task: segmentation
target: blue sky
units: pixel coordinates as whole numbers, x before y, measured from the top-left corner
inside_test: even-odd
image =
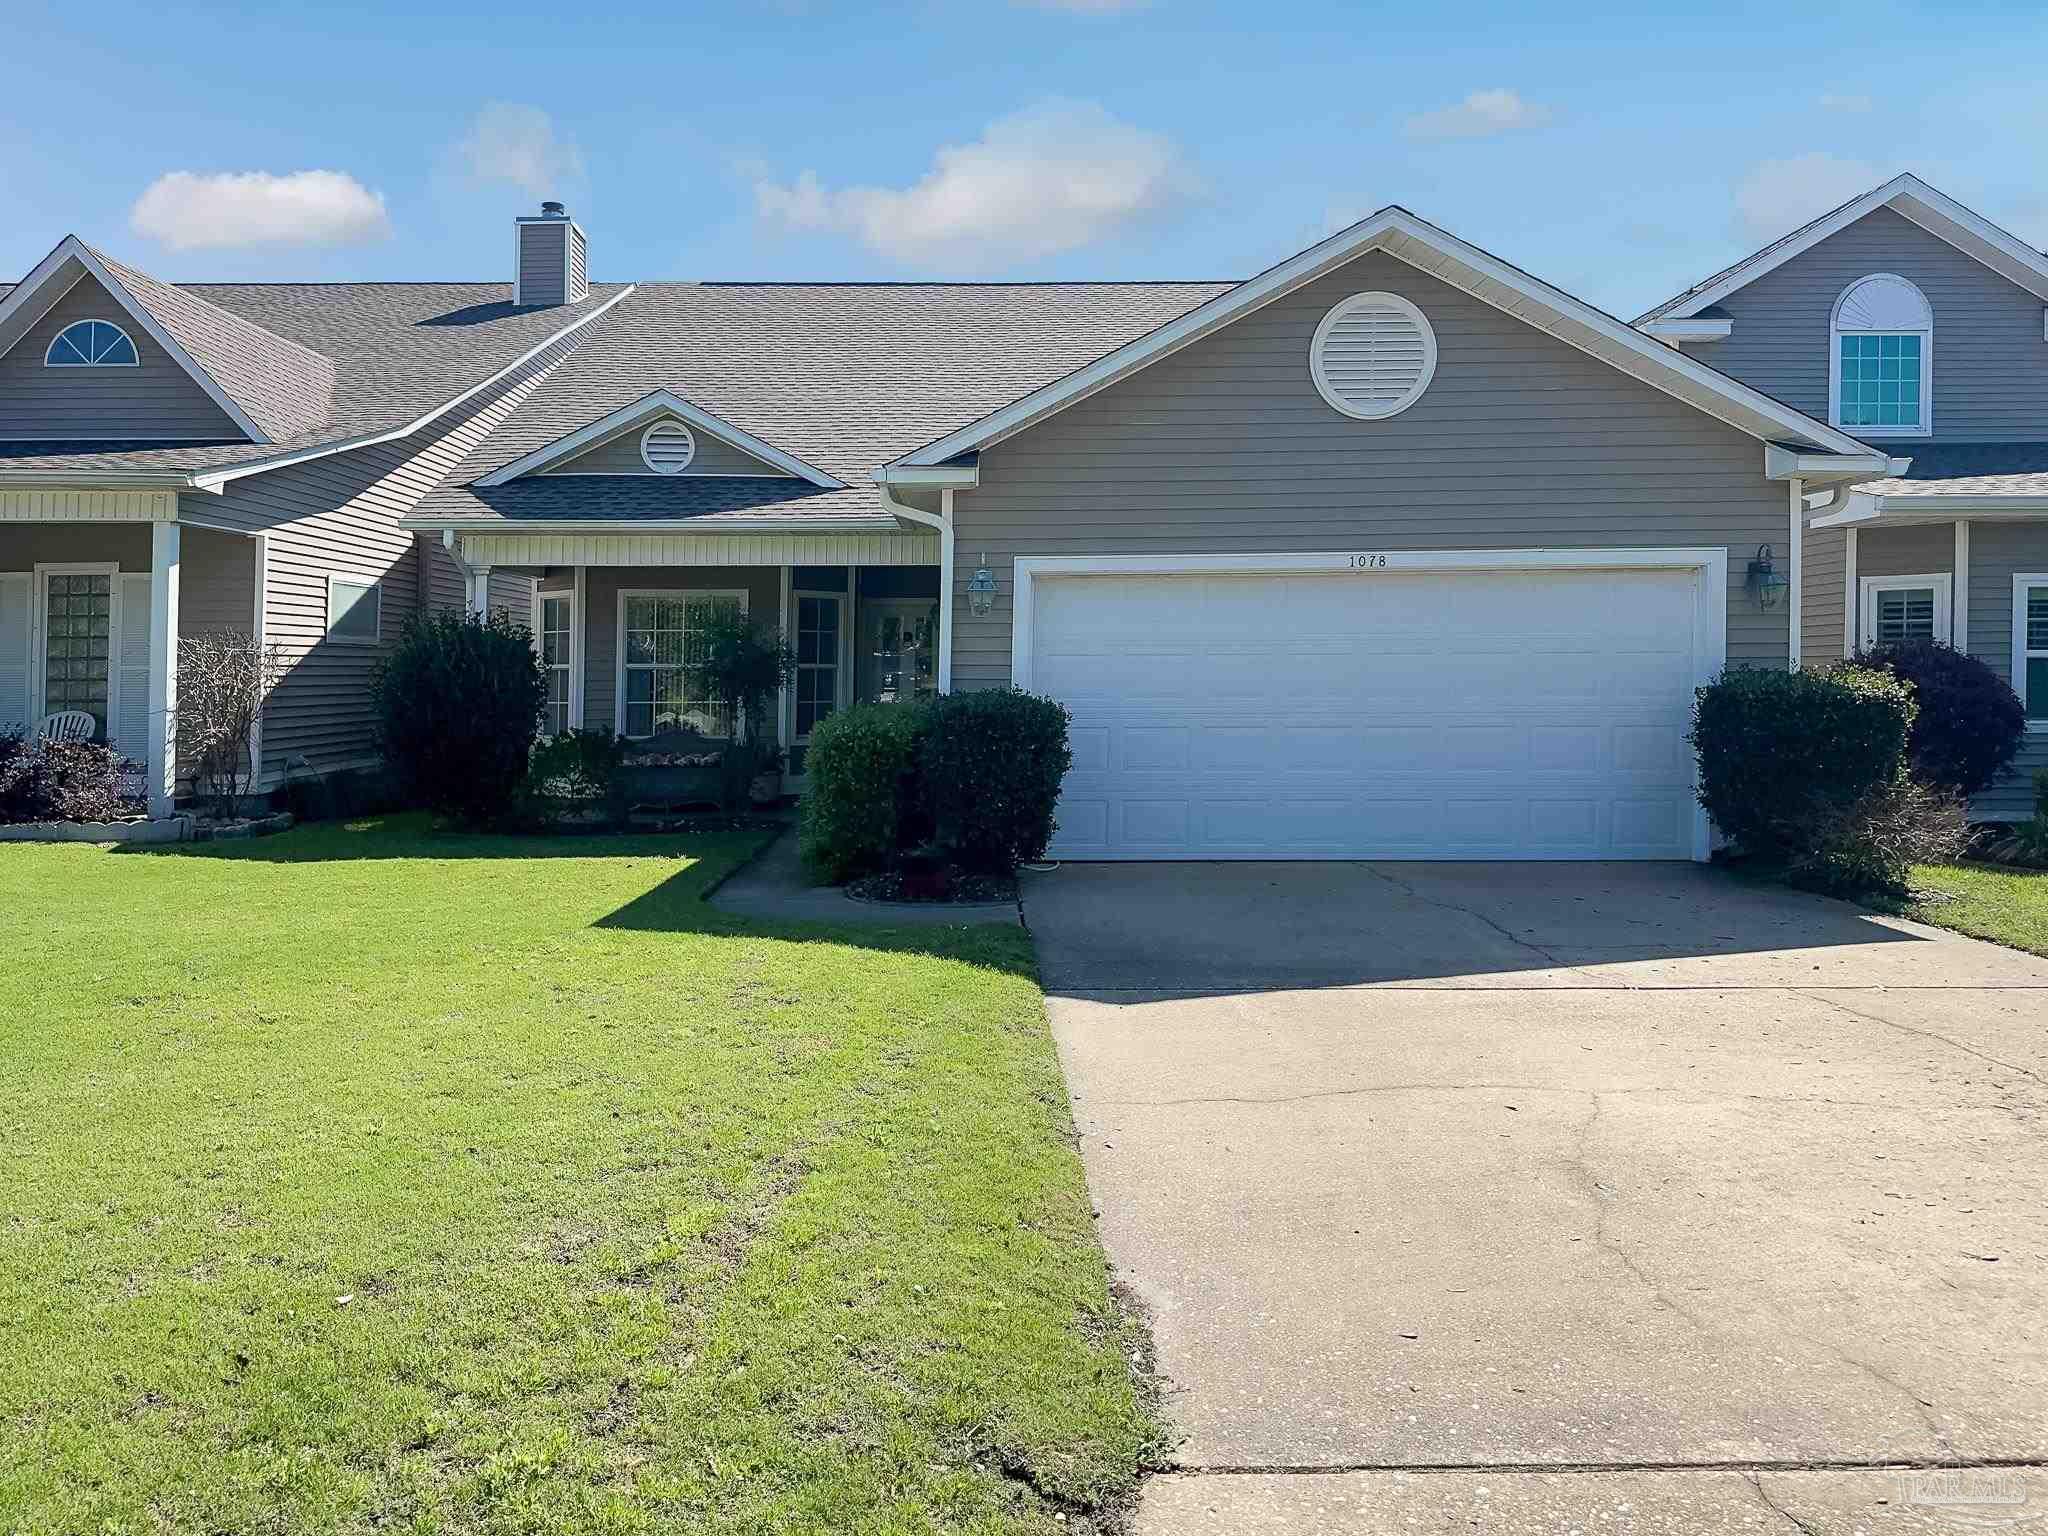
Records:
[[[69,231],[170,279],[507,278],[510,218],[552,189],[590,231],[597,278],[1228,277],[1247,275],[1379,205],[1395,201],[1606,308],[1630,316],[1811,214],[1906,168],[2037,244],[2048,243],[2048,104],[2030,83],[2048,28],[2039,5],[1732,5],[1680,14],[1594,1],[1536,22],[1525,4],[1409,7],[1177,0],[916,0],[893,6],[810,1],[637,9],[504,5],[458,13],[371,0],[345,6],[27,3],[11,25],[12,88],[0,102],[0,274],[19,275]]]

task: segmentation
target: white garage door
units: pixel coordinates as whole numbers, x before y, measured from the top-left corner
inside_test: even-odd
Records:
[[[1692,759],[1685,737],[1693,687],[1721,661],[1704,569],[1398,569],[1389,569],[1240,574],[1036,574],[1018,596],[1030,609],[1018,649],[1025,682],[1071,707],[1074,764],[1063,790],[1053,856],[1074,859],[1373,858],[1667,859],[1696,857]]]

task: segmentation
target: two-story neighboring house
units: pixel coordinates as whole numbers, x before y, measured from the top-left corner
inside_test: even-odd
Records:
[[[1925,635],[1970,652],[2011,682],[2026,704],[2030,734],[2017,771],[1973,808],[1984,819],[2020,819],[2031,811],[2030,771],[2048,765],[2048,257],[1912,176],[1901,174],[1641,316],[1637,326],[1700,360],[1896,456],[1882,477],[1814,500],[1796,562],[1800,652],[1806,663],[1826,663],[1875,642]]]

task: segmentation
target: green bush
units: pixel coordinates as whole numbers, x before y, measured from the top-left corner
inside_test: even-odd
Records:
[[[552,820],[574,810],[598,810],[611,822],[623,820],[626,808],[622,770],[628,741],[605,728],[582,728],[563,732],[537,743],[532,750],[527,787],[531,810],[539,820]]]
[[[417,803],[471,826],[502,822],[514,808],[527,777],[530,753],[547,701],[547,681],[528,629],[500,611],[486,617],[445,611],[409,618],[391,655],[379,667],[372,686],[378,745],[404,793]]]
[[[1069,711],[1054,700],[1012,689],[955,693],[936,700],[918,757],[920,787],[931,814],[934,842],[947,858],[969,872],[1009,875],[1019,864],[1042,858],[1056,826],[1054,814],[1061,783],[1072,761],[1068,740]]]
[[[1924,638],[1871,648],[1843,665],[1886,670],[1912,686],[1917,712],[1907,746],[1914,778],[1966,799],[1983,791],[2005,773],[2017,754],[2025,733],[2025,709],[2015,692],[1980,659]]]
[[[1909,686],[1887,672],[1844,667],[1828,673],[1741,669],[1730,671],[1697,693],[1690,739],[1699,757],[1699,798],[1723,833],[1746,853],[1770,860],[1796,862],[1813,854],[1821,824],[1902,776],[1915,709]]]
[[[932,706],[921,703],[862,704],[834,714],[818,724],[808,747],[805,765],[809,786],[801,804],[800,848],[805,864],[817,878],[837,883],[885,867],[900,848],[911,847],[929,837],[929,821],[922,808],[917,779],[918,748],[931,717]]]

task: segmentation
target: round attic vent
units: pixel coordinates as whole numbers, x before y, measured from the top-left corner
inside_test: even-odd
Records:
[[[1434,374],[1437,358],[1436,337],[1424,314],[1408,300],[1389,292],[1368,292],[1350,296],[1331,309],[1315,331],[1310,350],[1311,373],[1318,392],[1332,408],[1355,419],[1374,420],[1395,416],[1419,400]]]
[[[650,425],[642,435],[639,446],[643,460],[652,472],[663,475],[680,474],[693,461],[696,446],[692,433],[681,422],[666,420]]]

